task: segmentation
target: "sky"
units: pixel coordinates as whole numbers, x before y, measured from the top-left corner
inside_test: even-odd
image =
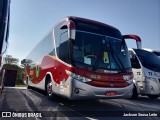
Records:
[[[76,16],[90,19],[105,23],[115,27],[119,29],[123,35],[128,34],[134,34],[139,36],[142,40],[142,47],[151,49],[160,50],[160,0],[11,0],[10,10],[10,28],[9,43],[8,54],[20,60],[24,59],[29,53],[36,45],[56,23],[66,16]],[[128,39],[127,44],[129,48],[136,48],[136,42]]]

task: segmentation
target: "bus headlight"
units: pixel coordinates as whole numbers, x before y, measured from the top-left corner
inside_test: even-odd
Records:
[[[132,84],[133,83],[133,79],[131,79],[127,80],[128,85],[129,84]]]
[[[92,81],[92,79],[87,78],[83,76],[75,74],[76,73],[72,73],[69,75],[73,78],[85,83],[88,82]]]
[[[129,84],[132,84],[133,82],[133,75],[123,75],[123,79]]]

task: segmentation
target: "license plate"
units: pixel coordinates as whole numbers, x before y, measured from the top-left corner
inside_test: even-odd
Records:
[[[115,91],[107,91],[106,94],[106,96],[112,96],[117,95],[117,92]]]

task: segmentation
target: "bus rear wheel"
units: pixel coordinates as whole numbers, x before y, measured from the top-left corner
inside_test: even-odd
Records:
[[[148,95],[149,98],[154,99],[156,99],[160,96],[158,95]]]

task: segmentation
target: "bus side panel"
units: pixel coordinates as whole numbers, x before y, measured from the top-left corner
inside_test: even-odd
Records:
[[[142,81],[143,81],[143,73],[142,68],[137,69],[133,68],[132,69],[134,76],[134,80],[133,81],[137,89],[137,93],[139,94],[143,92],[143,88],[144,84]]]
[[[62,63],[57,60],[55,56],[52,56],[48,55],[44,57],[40,65],[36,65],[32,66],[33,65],[26,67],[26,71],[29,77],[28,82],[29,86],[30,86],[45,90],[45,79],[47,74],[50,75],[52,81],[53,91],[54,93],[69,97],[71,92],[70,93],[71,87],[71,78],[70,80],[69,76],[66,71],[67,70],[71,71],[73,69],[69,67],[68,67]]]
[[[159,85],[160,73],[158,72],[156,72],[148,69],[144,67],[143,66],[145,76],[144,80],[145,78],[145,94],[154,95],[160,94],[160,83]]]

